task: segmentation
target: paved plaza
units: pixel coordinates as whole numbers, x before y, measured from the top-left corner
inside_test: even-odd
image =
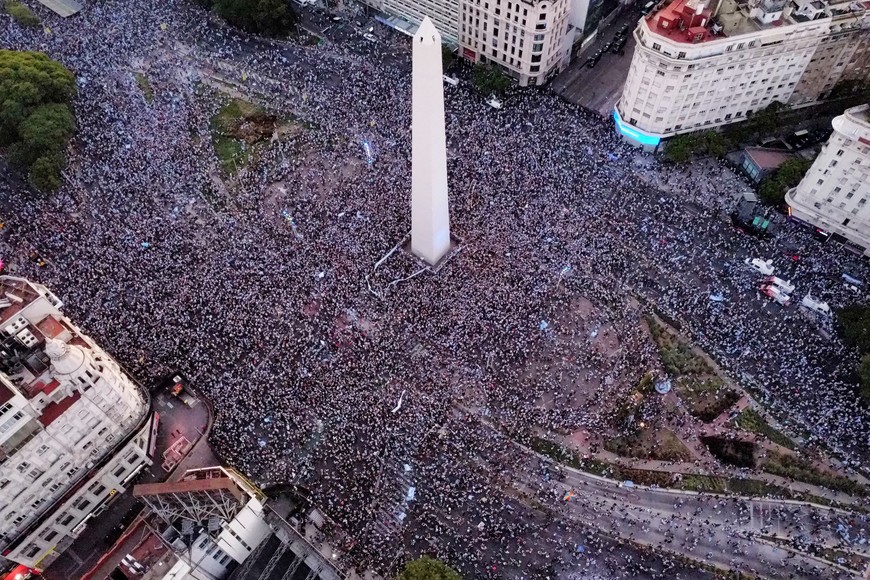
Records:
[[[78,123],[63,187],[55,196],[35,196],[4,171],[0,187],[3,257],[9,271],[49,285],[68,305],[68,314],[137,376],[150,381],[179,368],[214,405],[217,416],[209,439],[219,457],[263,485],[297,482],[355,542],[340,564],[390,575],[409,557],[425,552],[444,559],[469,578],[710,577],[713,567],[776,577],[839,578],[856,574],[831,556],[839,550],[863,559],[864,545],[845,541],[866,538],[864,515],[772,502],[759,508],[791,520],[770,540],[747,500],[676,497],[640,487],[630,493],[576,471],[560,479],[544,474],[528,445],[535,433],[565,437],[613,428],[613,417],[645,373],[662,367],[644,321],[654,314],[672,321],[731,378],[756,386],[764,404],[812,445],[837,454],[843,475],[855,477],[866,460],[868,413],[856,404],[851,374],[857,360],[824,323],[766,303],[744,257],[772,258],[781,276],[837,307],[855,298],[837,282],[844,269],[868,280],[866,264],[836,246],[824,246],[787,223],[776,240],[754,240],[732,230],[725,213],[746,183],[715,162],[673,168],[620,143],[609,119],[544,91],[509,90],[501,110],[493,109],[465,83],[445,87],[451,231],[462,243],[449,262],[434,275],[396,247],[410,230],[410,58],[407,39],[379,29],[375,43],[344,30],[342,39],[313,46],[248,38],[182,0],[106,1],[65,22],[45,15],[49,33],[0,20],[0,37],[13,48],[43,50],[75,71],[80,92],[75,104]],[[241,145],[231,164],[218,165],[213,120],[232,97],[263,107],[290,130],[255,144]],[[828,559],[810,556],[800,543],[809,535],[830,548]],[[146,77],[154,96],[147,99],[133,72]],[[35,249],[48,261],[42,268],[28,258]]]

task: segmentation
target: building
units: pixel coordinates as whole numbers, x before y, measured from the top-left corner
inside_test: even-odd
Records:
[[[460,0],[459,39],[463,57],[475,63],[490,63],[500,68],[509,76],[517,80],[520,86],[544,84],[548,78],[562,70],[569,64],[575,29],[571,25],[571,11],[576,3],[571,0]],[[588,9],[588,4],[579,4],[584,9]]]
[[[577,34],[582,35],[590,0],[365,0],[368,6],[385,15],[383,22],[412,36],[426,15],[431,19],[446,45],[453,47],[459,45],[462,57],[475,63],[493,63],[522,86],[542,84],[552,75],[561,71],[569,64],[572,45]]]
[[[319,512],[313,509],[306,519],[311,525],[306,526],[292,514],[301,515],[303,511],[289,501],[273,501],[235,469],[220,467],[187,470],[181,481],[138,485],[132,493],[144,502],[163,524],[159,539],[176,554],[176,559],[164,576],[164,580],[266,580],[293,577],[297,571],[306,570],[308,579],[339,580],[346,576],[335,565],[339,552],[331,547],[324,553],[324,545],[317,546],[329,533]]]
[[[3,558],[40,570],[45,569],[107,505],[145,465],[150,465],[149,452],[155,420],[148,417],[149,395],[132,382],[115,361],[61,313],[62,302],[44,286],[11,276],[0,276],[0,550]]]
[[[822,230],[822,234],[830,234],[857,253],[870,255],[870,153],[870,105],[863,105],[847,110],[832,121],[834,131],[810,169],[797,187],[789,191],[786,197],[792,218]]]
[[[681,133],[712,128],[744,120],[753,113],[776,101],[794,106],[808,105],[826,97],[840,80],[870,80],[870,1],[776,0],[676,0],[660,7],[641,19],[634,33],[637,43],[621,98],[614,112],[617,128],[629,142],[653,150],[662,139]]]
[[[746,147],[741,154],[741,159],[740,168],[755,184],[759,183],[767,176],[777,169],[786,161],[796,157],[794,153],[777,149],[762,147]]]
[[[376,11],[401,22],[394,23],[385,19],[385,23],[396,28],[412,37],[417,28],[425,17],[429,17],[442,37],[444,43],[455,47],[458,41],[460,0],[364,0],[364,3]]]

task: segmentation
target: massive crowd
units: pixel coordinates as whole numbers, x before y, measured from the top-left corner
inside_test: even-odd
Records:
[[[650,300],[731,372],[769,392],[769,403],[859,466],[868,441],[867,414],[857,407],[849,378],[856,356],[795,309],[780,311],[756,296],[757,276],[742,266],[744,256],[773,258],[781,276],[837,306],[852,298],[836,281],[845,267],[858,277],[866,270],[850,256],[787,226],[775,240],[759,241],[733,233],[721,214],[746,184],[716,165],[699,174],[665,166],[620,142],[610,122],[541,91],[517,92],[496,112],[465,87],[446,87],[452,227],[463,248],[441,271],[389,285],[417,270],[413,260],[398,251],[375,273],[372,268],[409,231],[410,77],[407,67],[378,67],[376,49],[328,44],[318,47],[246,39],[183,0],[106,0],[65,21],[45,14],[48,29],[28,29],[0,19],[3,46],[44,51],[70,68],[78,78],[77,129],[62,191],[49,197],[32,196],[14,180],[2,183],[2,212],[17,271],[49,285],[63,298],[68,314],[143,380],[181,368],[216,405],[213,443],[222,457],[264,483],[291,480],[305,483],[331,516],[362,542],[353,553],[359,565],[389,566],[394,529],[382,520],[398,517],[389,503],[391,476],[408,463],[433,480],[418,481],[420,521],[426,523],[443,496],[493,482],[468,465],[468,472],[447,480],[425,466],[443,424],[462,447],[464,423],[449,418],[456,409],[493,415],[510,432],[524,433],[536,426],[566,430],[596,428],[613,406],[613,392],[632,384],[655,361],[655,348],[638,329],[638,311],[628,303],[632,293]],[[602,309],[626,346],[582,408],[539,409],[534,402],[560,385],[513,380],[548,339],[540,322],[555,320],[581,294]],[[227,191],[220,183],[208,127],[220,101],[209,87],[217,76],[233,82],[304,124],[305,130],[263,148]],[[443,553],[466,571],[493,575],[499,556],[471,544]],[[491,491],[492,505],[480,508],[494,526],[515,536],[535,531],[499,508],[500,491]],[[569,531],[544,543],[554,562],[567,566],[577,558]],[[146,99],[132,72],[142,71],[153,89],[153,100]],[[33,248],[50,261],[43,269],[22,258]],[[604,563],[631,576],[633,569],[602,554]],[[375,162],[366,165],[362,139],[374,146]],[[578,352],[585,361],[600,362],[600,355]],[[715,291],[726,295],[722,304],[707,299]]]

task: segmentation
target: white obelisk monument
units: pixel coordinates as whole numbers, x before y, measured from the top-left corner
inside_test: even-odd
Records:
[[[442,52],[440,35],[429,18],[425,17],[413,39],[412,64],[412,215],[411,248],[413,253],[431,265],[437,264],[449,251],[451,243],[448,202],[445,120],[442,69]]]

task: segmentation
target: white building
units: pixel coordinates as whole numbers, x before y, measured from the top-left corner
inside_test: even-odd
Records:
[[[246,561],[273,532],[266,520],[265,508],[266,496],[240,473],[230,468],[212,467],[188,470],[180,481],[137,485],[134,489],[134,495],[144,501],[155,514],[168,525],[161,535],[179,556],[179,560],[167,573],[166,578],[181,580],[220,580],[227,577],[237,567]]]
[[[146,419],[149,405],[146,395],[121,370],[115,361],[60,312],[63,303],[44,286],[16,277],[0,276],[0,551],[2,557],[35,569],[45,569],[104,508],[143,466],[152,463],[148,456],[153,424]]]
[[[429,17],[442,37],[444,43],[452,46],[459,45],[462,57],[476,63],[493,63],[523,86],[544,83],[550,75],[562,70],[570,63],[570,53],[576,32],[582,33],[590,0],[365,0],[366,4],[389,17],[402,19],[403,23],[394,25],[412,36],[425,16]]]
[[[834,131],[828,141],[799,185],[787,194],[786,200],[791,210],[791,216],[835,236],[842,236],[844,243],[865,255],[870,255],[870,151],[870,104],[845,110],[843,115],[836,117],[832,123]]]
[[[399,18],[409,24],[398,28],[412,36],[426,15],[430,18],[441,36],[444,43],[455,45],[458,40],[459,4],[461,0],[364,0],[364,3],[376,10],[390,16]]]
[[[870,78],[870,1],[773,0],[676,0],[658,8],[642,19],[634,33],[637,43],[622,95],[614,113],[618,130],[632,143],[653,149],[664,138],[681,133],[711,128],[742,120],[775,101],[795,106],[810,104],[826,97],[840,80]]]
[[[459,39],[463,57],[475,63],[492,63],[517,80],[521,86],[543,84],[551,75],[559,72],[569,64],[571,47],[574,36],[570,25],[571,9],[577,3],[566,0],[460,0],[460,22]]]

